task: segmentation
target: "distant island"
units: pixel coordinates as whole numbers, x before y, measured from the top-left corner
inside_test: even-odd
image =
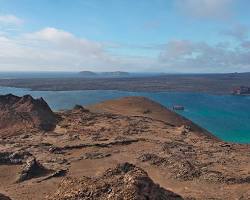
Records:
[[[125,77],[130,75],[130,73],[121,71],[107,72],[98,72],[100,73],[89,71],[80,71],[79,74],[83,76],[90,77]]]
[[[131,73],[120,71],[115,71],[113,72],[105,72],[101,73],[102,75],[107,76],[129,76],[130,74]]]
[[[77,72],[78,77],[59,77],[59,76],[52,78],[48,76],[47,78],[39,78],[26,76],[30,78],[8,78],[0,79],[0,86],[5,87],[29,88],[33,90],[53,91],[90,90],[119,90],[126,91],[149,92],[157,92],[161,91],[176,92],[193,92],[219,94],[233,94],[234,88],[239,88],[242,86],[250,86],[250,73],[208,74],[170,74],[158,75],[136,76],[132,73],[116,71],[118,72],[107,72],[103,73],[87,71]],[[243,94],[244,89],[238,90],[239,94]]]
[[[97,73],[90,71],[82,71],[78,73],[81,75],[84,76],[97,76]]]

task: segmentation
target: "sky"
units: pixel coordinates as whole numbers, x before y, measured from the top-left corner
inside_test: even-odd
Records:
[[[250,71],[250,4],[248,0],[123,0],[0,0],[0,71],[98,71],[158,72],[175,73],[209,73],[242,72]]]

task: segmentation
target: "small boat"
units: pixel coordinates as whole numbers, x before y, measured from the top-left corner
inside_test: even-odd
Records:
[[[178,105],[174,105],[173,108],[173,110],[182,110],[183,111],[185,109],[184,106]]]

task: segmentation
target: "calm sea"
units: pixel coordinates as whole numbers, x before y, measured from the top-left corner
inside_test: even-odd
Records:
[[[97,103],[105,100],[117,98],[125,96],[143,96],[148,97],[168,107],[172,107],[173,105],[178,104],[185,106],[185,111],[178,112],[182,115],[208,130],[218,137],[225,141],[241,143],[250,143],[250,96],[213,95],[207,94],[168,92],[134,92],[112,91],[31,91],[27,89],[0,87],[0,94],[6,94],[10,93],[18,95],[30,94],[35,97],[42,97],[46,100],[53,110],[68,109],[72,108],[76,104],[80,104],[85,105]]]

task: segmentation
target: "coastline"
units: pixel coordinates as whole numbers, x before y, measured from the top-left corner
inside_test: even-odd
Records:
[[[243,74],[222,74],[199,74],[195,75],[189,74],[169,75],[165,75],[142,77],[118,77],[108,78],[102,77],[98,78],[70,77],[64,77],[48,78],[44,77],[28,78],[0,79],[0,86],[24,88],[30,88],[31,90],[50,91],[95,90],[115,90],[122,91],[145,92],[160,92],[164,91],[173,92],[191,92],[215,94],[217,95],[224,94],[231,94],[232,90],[243,85],[248,86],[250,85],[250,78],[249,73]]]

